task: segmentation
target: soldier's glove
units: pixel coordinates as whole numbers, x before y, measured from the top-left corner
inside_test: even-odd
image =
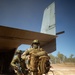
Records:
[[[26,60],[30,60],[30,55],[29,55],[25,57],[28,59]]]
[[[14,69],[17,70],[18,70],[18,66],[14,66]]]
[[[15,73],[17,73],[17,70],[14,70]]]

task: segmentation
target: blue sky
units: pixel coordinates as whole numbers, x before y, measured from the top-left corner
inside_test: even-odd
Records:
[[[55,1],[56,5],[56,31],[58,32],[64,30],[65,32],[65,33],[58,36],[57,39],[57,43],[56,41],[57,47],[57,48],[55,52],[52,53],[55,55],[59,52],[58,51],[61,53],[62,53],[67,56],[70,56],[70,54],[74,54],[75,57],[75,0],[0,0],[0,25],[8,26],[11,27],[18,28],[26,30],[37,31],[35,32],[40,32],[42,21],[44,9],[50,4],[54,1]],[[18,48],[24,50],[25,50],[25,49],[29,47],[30,46],[26,46],[22,45],[22,46]]]

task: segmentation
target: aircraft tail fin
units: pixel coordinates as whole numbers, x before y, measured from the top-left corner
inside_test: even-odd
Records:
[[[42,22],[41,33],[49,34],[56,35],[56,31],[55,20],[55,2],[54,2],[48,6],[44,11],[43,20]]]

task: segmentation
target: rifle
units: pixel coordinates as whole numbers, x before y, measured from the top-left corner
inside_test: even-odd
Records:
[[[17,64],[14,68],[15,73],[17,73],[18,72],[22,74],[23,72],[22,73],[22,69],[20,65],[21,64]]]

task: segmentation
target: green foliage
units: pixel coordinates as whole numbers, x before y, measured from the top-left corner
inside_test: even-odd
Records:
[[[55,56],[54,56],[51,54],[49,54],[50,58],[50,62],[52,63],[56,63],[55,60]]]
[[[70,58],[73,58],[74,55],[72,54],[71,53]]]
[[[68,59],[64,54],[63,54],[59,52],[58,52],[57,56],[55,56],[51,54],[49,54],[49,55],[51,59],[50,60],[52,64],[59,63],[67,63],[65,62],[70,63],[75,63],[75,57],[72,57],[75,55],[71,54]]]

